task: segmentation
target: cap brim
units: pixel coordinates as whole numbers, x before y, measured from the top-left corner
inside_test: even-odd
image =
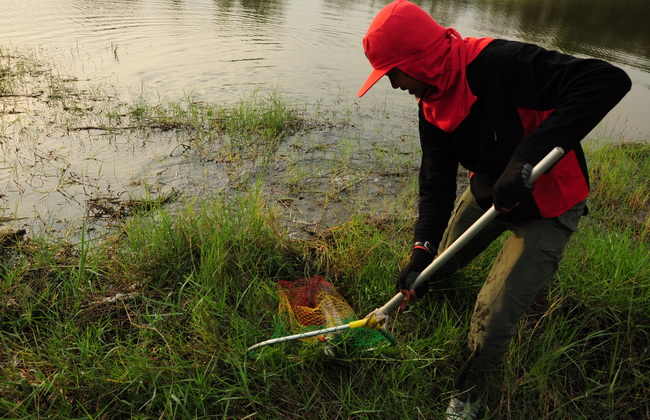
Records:
[[[381,78],[388,72],[391,70],[389,69],[384,69],[382,70],[374,69],[364,83],[361,88],[358,92],[357,97],[361,97]]]

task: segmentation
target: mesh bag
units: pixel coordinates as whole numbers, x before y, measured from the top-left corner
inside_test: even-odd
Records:
[[[316,276],[295,281],[279,281],[276,286],[279,296],[279,314],[274,337],[300,333],[347,324],[358,319],[355,313],[339,293],[335,290],[334,286],[321,276]],[[371,347],[384,338],[379,331],[362,328],[335,333],[324,336],[307,337],[301,340],[309,342],[326,339],[334,343],[344,341],[346,345],[365,348]]]

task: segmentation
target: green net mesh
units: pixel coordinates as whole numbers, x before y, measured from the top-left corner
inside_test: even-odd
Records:
[[[279,297],[279,309],[274,338],[294,334],[347,324],[358,319],[355,313],[339,293],[335,290],[334,286],[321,276],[316,276],[295,281],[279,281],[276,286]],[[333,344],[351,346],[356,348],[367,349],[376,346],[384,337],[379,331],[371,329],[360,328],[337,333],[333,333],[322,336],[304,338],[303,341],[327,341]]]

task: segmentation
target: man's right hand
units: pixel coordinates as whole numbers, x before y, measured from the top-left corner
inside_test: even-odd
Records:
[[[434,254],[429,248],[428,242],[417,242],[413,249],[411,259],[407,265],[401,270],[397,278],[396,289],[405,295],[405,301],[415,302],[427,292],[429,287],[428,280],[424,281],[412,291],[412,286],[418,276],[424,269],[430,265],[434,258]],[[403,301],[400,309],[405,309],[406,305]]]
[[[496,182],[493,188],[493,196],[494,206],[497,211],[501,213],[508,213],[515,207],[525,200],[533,191],[534,185],[528,183],[533,166],[531,164],[518,160],[513,157],[505,169]]]

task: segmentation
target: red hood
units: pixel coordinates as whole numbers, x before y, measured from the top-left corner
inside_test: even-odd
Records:
[[[469,109],[476,99],[470,90],[465,77],[466,66],[493,38],[462,38],[454,29],[442,27],[421,8],[405,0],[396,0],[385,7],[379,12],[371,24],[363,41],[364,52],[374,69],[358,93],[358,97],[362,96],[382,77],[393,68],[397,67],[411,77],[436,87],[438,91],[420,100],[426,119],[446,132],[452,132],[469,113]]]

